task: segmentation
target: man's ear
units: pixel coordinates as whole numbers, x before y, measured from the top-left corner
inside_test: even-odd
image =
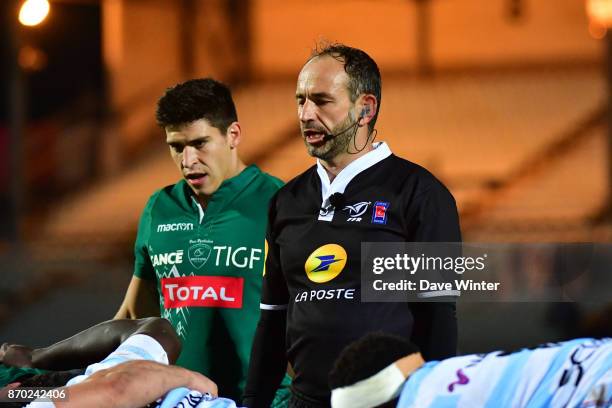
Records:
[[[228,127],[226,132],[226,136],[231,149],[233,149],[237,147],[241,141],[241,127],[239,123],[240,122],[232,122]]]
[[[360,127],[361,126],[367,125],[374,117],[377,114],[378,104],[375,96],[370,94],[365,94],[361,99],[359,105],[361,105],[361,110],[358,119]]]

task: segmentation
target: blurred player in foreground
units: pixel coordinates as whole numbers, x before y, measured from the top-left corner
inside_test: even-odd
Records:
[[[35,386],[40,382],[48,386],[60,386],[65,384],[70,378],[83,373],[83,368],[102,359],[114,350],[131,336],[142,334],[153,338],[161,345],[167,354],[169,363],[174,363],[178,357],[181,347],[180,341],[171,325],[167,320],[159,318],[145,318],[147,319],[107,321],[89,328],[69,338],[46,347],[36,349],[23,345],[4,343],[0,348],[0,388],[8,384],[18,382]]]
[[[181,343],[170,323],[161,317],[136,320],[117,320],[104,322],[48,347],[36,349],[21,345],[3,344],[0,350],[0,359],[3,371],[10,370],[12,374],[21,371],[22,375],[0,390],[3,407],[20,407],[24,404],[8,399],[10,390],[17,391],[26,387],[63,387],[65,397],[53,402],[37,401],[28,406],[33,408],[62,407],[142,407],[163,397],[160,407],[174,407],[181,401],[189,401],[195,407],[236,407],[232,400],[216,398],[217,388],[216,384],[201,374],[177,366],[167,365],[176,361],[181,349]],[[43,373],[32,376],[28,369],[35,367],[42,369]],[[85,370],[77,368],[89,365]],[[70,370],[66,371],[50,371],[46,370]]]
[[[338,358],[329,377],[332,390],[331,404],[333,408],[398,407],[585,407],[609,407],[612,402],[612,339],[579,339],[558,343],[551,343],[511,353],[499,352],[470,355],[425,363],[416,346],[400,337],[374,332],[349,345]],[[216,397],[217,389],[213,382],[200,374],[179,367],[166,365],[181,349],[168,324],[158,319],[144,323],[144,329],[130,330],[131,336],[100,363],[90,365],[83,374],[69,381],[65,389],[68,399],[63,401],[34,403],[28,408],[77,407],[140,407],[155,401],[154,407],[236,408],[232,400]],[[73,347],[81,341],[87,351],[94,343],[89,340],[100,328],[113,329],[112,325],[121,321],[104,323],[48,348],[48,355],[64,356],[71,341]],[[11,361],[35,361],[22,351],[13,350]],[[7,350],[17,346],[3,346],[0,359],[7,361]],[[0,390],[0,396],[5,396],[10,386]],[[42,381],[37,386],[49,386]]]
[[[511,353],[499,351],[483,354],[473,354],[436,361],[425,362],[415,345],[401,337],[380,333],[372,333],[346,347],[330,372],[329,381],[332,391],[331,408],[446,407],[579,407],[601,408],[612,406],[612,339],[577,339],[563,342],[543,344],[535,348],[519,350]]]
[[[181,396],[186,395],[180,387],[188,387],[184,390],[190,389],[189,401],[196,401],[193,397],[202,399],[203,403],[198,405],[183,405],[181,406],[229,408],[236,407],[232,400],[216,399],[217,386],[206,377],[198,373],[176,366],[172,366],[146,360],[138,360],[125,362],[111,368],[96,372],[85,381],[62,388],[65,392],[66,399],[53,402],[47,401],[36,401],[28,405],[27,408],[65,408],[88,407],[121,408],[148,406],[151,401],[155,401],[171,390],[179,392]],[[170,395],[155,407],[174,407],[178,404],[167,405],[167,399]]]

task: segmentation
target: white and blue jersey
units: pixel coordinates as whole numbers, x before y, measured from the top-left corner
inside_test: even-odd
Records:
[[[74,385],[83,381],[96,372],[113,367],[124,362],[136,360],[147,360],[156,362],[167,365],[169,361],[166,353],[162,346],[153,338],[147,335],[142,334],[138,334],[129,337],[114,351],[103,360],[97,363],[89,365],[83,374],[75,377],[68,381],[66,386]]]
[[[568,407],[595,408],[612,406],[612,339],[578,339],[564,342],[544,344],[534,349],[525,349],[510,353],[500,351],[484,354],[469,355],[427,363],[411,375],[403,387],[397,408],[420,407],[432,408],[451,407],[479,407],[488,408],[511,407]]]
[[[233,400],[225,398],[216,398],[207,393],[203,394],[197,391],[186,388],[177,388],[170,391],[156,407],[157,408],[238,408]]]
[[[168,364],[167,354],[161,345],[154,339],[146,335],[136,335],[130,337],[123,343],[112,353],[99,363],[91,365],[87,368],[84,375],[73,378],[67,384],[68,386],[82,381],[89,376],[98,371],[109,368],[124,362],[135,360],[149,360],[164,364]],[[177,407],[186,408],[237,408],[233,400],[222,398],[216,398],[207,393],[203,394],[197,391],[184,388],[177,388],[167,393],[165,397],[158,402],[157,408],[173,408]]]
[[[135,360],[145,360],[154,361],[163,364],[168,364],[168,358],[164,349],[156,340],[151,337],[146,335],[139,334],[130,337],[113,352],[100,362],[88,366],[84,374],[73,378],[65,385],[69,386],[74,385],[83,381],[96,372],[113,367],[119,364]],[[216,398],[207,393],[203,394],[197,391],[184,388],[177,388],[167,393],[161,400],[157,401],[156,408],[173,408],[177,407],[186,408],[237,408],[235,401],[224,398]],[[25,408],[55,408],[54,402],[42,401],[34,401]]]

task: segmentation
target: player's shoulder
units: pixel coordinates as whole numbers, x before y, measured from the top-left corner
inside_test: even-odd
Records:
[[[300,195],[312,194],[317,188],[318,177],[317,172],[317,166],[313,165],[305,171],[287,182],[287,183],[280,188],[277,195],[280,199],[290,196],[294,197]]]
[[[184,187],[185,183],[182,179],[176,183],[167,185],[155,191],[151,196],[150,200],[162,200],[167,199],[176,198],[183,194],[184,194]]]
[[[153,192],[149,198],[145,207],[145,209],[150,211],[160,204],[184,205],[186,198],[186,191],[185,193],[186,184],[183,179],[176,183],[165,186]]]
[[[424,167],[401,157],[391,154],[385,162],[388,171],[392,171],[394,175],[402,180],[417,184],[422,188],[427,188],[433,186],[443,185],[442,183],[434,174]]]
[[[399,408],[411,408],[415,407],[432,406],[429,404],[425,405],[423,401],[419,401],[418,396],[422,395],[421,390],[431,395],[435,395],[436,391],[439,387],[439,383],[437,382],[432,374],[433,371],[440,368],[440,361],[429,361],[412,373],[408,378],[401,388],[398,402],[396,406]],[[433,387],[430,385],[433,381]]]
[[[430,171],[424,167],[420,165],[400,157],[392,154],[384,162],[386,173],[394,175],[390,180],[395,180],[401,190],[409,190],[415,196],[419,196],[423,194],[442,194],[452,197],[452,195],[444,183]]]
[[[247,184],[244,189],[241,190],[240,201],[250,206],[254,203],[264,204],[263,207],[267,208],[269,202],[283,184],[283,181],[261,170],[256,165],[252,165],[245,169],[247,172],[245,180]]]
[[[257,172],[257,179],[261,186],[272,189],[275,191],[282,187],[285,184],[282,180],[272,175],[261,170],[258,166],[253,165]]]

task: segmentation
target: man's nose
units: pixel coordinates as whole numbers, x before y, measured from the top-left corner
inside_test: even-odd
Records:
[[[316,105],[311,101],[307,99],[301,107],[300,107],[298,115],[300,121],[305,123],[306,122],[316,119]]]
[[[197,151],[194,147],[190,146],[185,146],[182,153],[182,166],[185,168],[191,168],[197,161]]]

